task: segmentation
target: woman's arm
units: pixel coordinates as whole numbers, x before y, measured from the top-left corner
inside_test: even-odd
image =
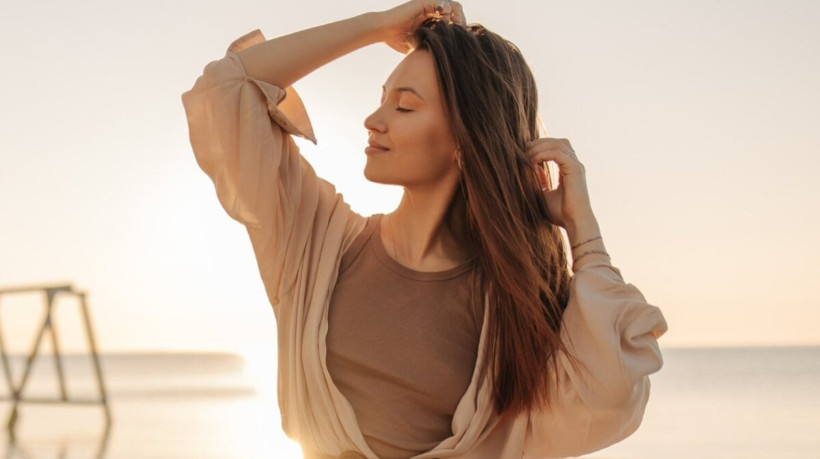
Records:
[[[406,38],[426,17],[439,16],[434,1],[414,0],[384,12],[367,14],[266,41],[259,31],[248,34],[232,44],[224,58],[208,64],[192,89],[183,95],[191,142],[198,164],[213,181],[220,202],[229,215],[247,227],[269,297],[277,312],[280,294],[292,288],[297,271],[294,266],[316,265],[316,259],[307,264],[302,258],[313,253],[306,247],[327,236],[335,228],[346,227],[344,235],[355,234],[364,222],[342,200],[331,184],[319,179],[302,155],[290,135],[298,135],[315,141],[307,114],[298,96],[290,84],[325,63],[366,44],[382,41],[399,50],[407,46]],[[453,2],[454,13],[461,9]]]
[[[273,39],[241,51],[238,54],[249,76],[259,79],[283,88],[289,86],[314,70],[356,49],[381,41],[381,29],[378,22],[378,13],[367,13],[344,20],[323,25]]]
[[[624,281],[619,270],[611,265],[602,240],[598,223],[591,208],[584,168],[567,139],[543,138],[531,143],[529,152],[534,165],[540,165],[549,160],[558,165],[560,183],[550,189],[545,167],[538,168],[544,190],[544,196],[553,222],[565,228],[572,250],[574,275],[571,283],[569,302],[562,319],[562,339],[574,361],[560,353],[556,363],[556,385],[548,409],[534,410],[529,416],[524,451],[524,458],[559,457],[576,456],[603,448],[630,435],[640,424],[649,395],[650,385],[648,375],[661,369],[662,359],[657,340],[668,328],[660,309],[648,303],[638,289]]]
[[[668,329],[661,310],[647,302],[639,290],[623,280],[619,270],[603,260],[586,259],[577,269],[572,282],[569,304],[564,314],[562,326],[562,338],[575,362],[560,354],[555,368],[557,384],[549,408],[532,411],[529,415],[524,458],[565,457],[582,455],[606,447],[627,437],[637,429],[641,422],[650,391],[649,375],[659,370],[663,362],[657,339]]]
[[[374,43],[383,42],[400,51],[408,51],[412,46],[408,41],[417,27],[427,18],[447,15],[453,20],[463,21],[463,14],[458,3],[449,4],[447,11],[437,11],[438,1],[414,0],[382,12],[368,13],[286,35],[246,49],[238,53],[248,75],[283,88],[289,86],[314,70],[334,60],[355,50]]]
[[[540,176],[545,200],[553,223],[562,227],[566,230],[572,253],[574,271],[581,267],[579,263],[583,258],[585,263],[595,261],[608,261],[609,257],[605,249],[597,220],[592,210],[585,177],[585,168],[567,139],[543,138],[531,143],[528,153]],[[556,186],[552,186],[545,163],[552,160],[558,167],[559,182]]]

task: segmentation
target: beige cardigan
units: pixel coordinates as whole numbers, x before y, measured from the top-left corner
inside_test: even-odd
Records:
[[[182,96],[190,129],[190,140],[199,165],[213,180],[218,198],[229,215],[247,227],[262,278],[278,324],[278,393],[284,431],[306,450],[336,455],[349,450],[375,457],[362,436],[350,404],[333,384],[326,365],[327,310],[343,253],[364,227],[366,219],[352,211],[331,184],[317,177],[290,136],[296,135],[316,141],[300,98],[292,88],[283,89],[247,76],[235,51],[265,40],[257,30],[234,42],[223,59],[210,63],[193,88]],[[618,270],[607,263],[592,260],[575,265],[569,304],[563,318],[562,337],[587,370],[579,373],[561,356],[555,371],[560,384],[550,410],[518,415],[496,415],[486,377],[476,371],[453,416],[451,436],[420,457],[497,458],[567,457],[597,450],[629,436],[640,424],[649,393],[649,375],[661,368],[662,360],[656,340],[667,328],[660,310],[646,303],[639,290],[623,281]],[[488,339],[486,321],[479,340],[479,360]]]

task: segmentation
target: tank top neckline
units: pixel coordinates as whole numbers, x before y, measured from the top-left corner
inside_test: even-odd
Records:
[[[380,223],[383,214],[373,215],[370,222],[374,227],[369,237],[371,246],[374,254],[379,261],[388,268],[400,275],[407,278],[422,281],[436,281],[452,279],[460,276],[471,271],[474,267],[479,257],[474,256],[462,263],[452,268],[441,271],[420,271],[412,269],[400,263],[388,254],[381,238]]]

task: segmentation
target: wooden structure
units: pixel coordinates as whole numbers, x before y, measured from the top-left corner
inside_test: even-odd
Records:
[[[76,290],[71,284],[46,284],[7,288],[0,288],[0,300],[8,295],[43,292],[44,301],[44,315],[29,353],[26,358],[22,376],[19,381],[15,384],[2,332],[2,318],[0,314],[0,356],[2,360],[3,371],[11,396],[12,406],[7,425],[10,438],[14,441],[14,429],[17,421],[19,405],[24,403],[37,404],[100,404],[104,410],[106,426],[106,432],[110,430],[111,416],[98,353],[85,292]],[[75,297],[78,301],[82,320],[99,391],[99,398],[85,399],[71,398],[68,393],[63,368],[63,357],[60,351],[58,336],[53,317],[57,297]],[[59,398],[27,398],[22,395],[29,378],[32,368],[46,333],[50,334],[59,388]]]

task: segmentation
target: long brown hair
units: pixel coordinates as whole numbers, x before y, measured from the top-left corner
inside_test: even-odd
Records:
[[[451,127],[461,152],[461,192],[456,199],[464,199],[468,234],[479,250],[481,283],[490,302],[488,318],[490,335],[485,355],[497,410],[520,411],[549,404],[550,392],[555,389],[550,369],[560,351],[567,352],[560,338],[561,319],[568,300],[570,279],[566,251],[559,228],[551,223],[537,173],[526,152],[528,142],[538,139],[537,93],[533,75],[520,52],[512,43],[476,24],[465,27],[429,19],[416,33],[416,47],[431,52]]]

